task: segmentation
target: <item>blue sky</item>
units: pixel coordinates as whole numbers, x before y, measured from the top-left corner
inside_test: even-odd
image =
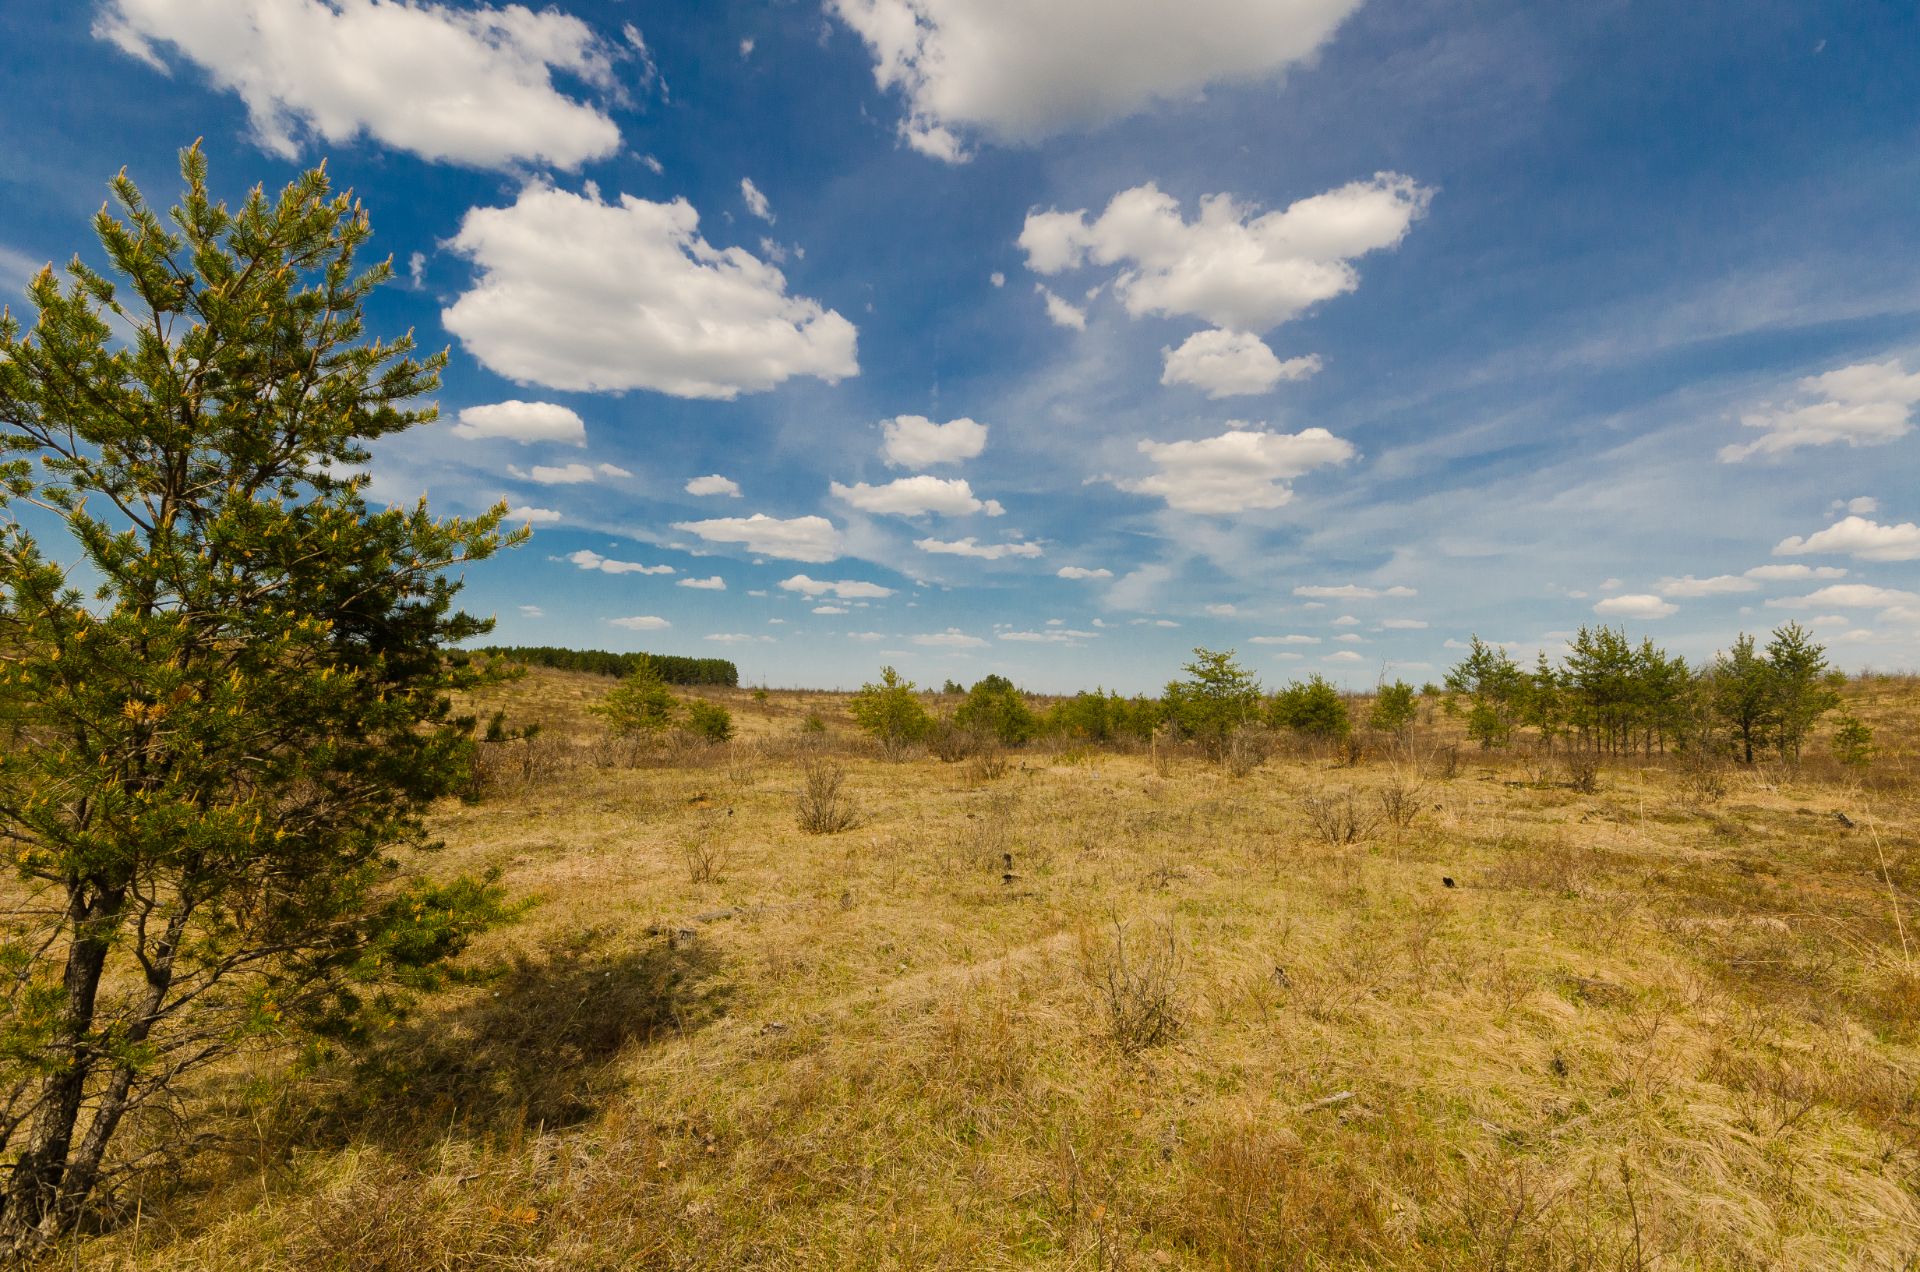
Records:
[[[1904,4],[1411,3],[1407,0],[798,0],[757,4],[569,3],[532,9],[382,0],[99,0],[0,8],[0,282],[14,301],[31,270],[93,248],[85,224],[123,164],[156,202],[177,190],[176,150],[199,136],[230,199],[320,160],[363,199],[399,278],[373,305],[372,327],[452,349],[437,423],[381,445],[372,493],[469,514],[503,498],[537,530],[530,545],[469,572],[467,607],[499,616],[496,640],[729,656],[757,683],[849,686],[889,661],[923,683],[1002,672],[1035,689],[1157,688],[1197,644],[1234,648],[1270,683],[1318,671],[1357,688],[1383,674],[1436,679],[1470,635],[1552,652],[1581,623],[1615,622],[1693,658],[1791,618],[1810,624],[1847,668],[1920,664],[1920,236],[1920,17]]]

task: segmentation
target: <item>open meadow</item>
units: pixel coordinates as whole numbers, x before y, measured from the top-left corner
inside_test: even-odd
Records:
[[[1891,677],[1850,682],[1846,706],[1875,729],[1880,755],[1862,772],[1832,763],[1822,734],[1804,764],[1692,770],[1662,757],[1602,763],[1587,790],[1560,765],[1468,745],[1451,719],[1428,711],[1406,739],[1335,750],[1283,744],[1261,762],[1221,766],[1180,747],[1095,748],[1050,741],[959,761],[882,759],[850,726],[843,695],[684,690],[732,709],[736,740],[640,752],[611,742],[587,710],[613,680],[538,669],[475,704],[545,728],[535,740],[488,744],[489,785],[431,818],[444,850],[408,863],[436,875],[495,869],[525,913],[479,940],[462,962],[485,975],[428,998],[358,1062],[259,1050],[202,1083],[230,1130],[227,1144],[119,1203],[136,1214],[53,1255],[54,1266],[169,1269],[798,1268],[1901,1268],[1920,1256],[1920,803],[1920,683]],[[837,833],[803,834],[795,814],[810,766],[818,785],[839,769],[853,824]]]

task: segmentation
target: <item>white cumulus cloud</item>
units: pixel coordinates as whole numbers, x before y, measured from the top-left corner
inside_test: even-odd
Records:
[[[749,551],[779,558],[814,563],[832,562],[842,554],[839,533],[827,518],[814,515],[780,519],[757,513],[745,518],[721,518],[675,523],[673,527],[708,541],[744,545]]]
[[[1647,620],[1665,617],[1677,612],[1679,608],[1657,595],[1645,594],[1624,594],[1600,600],[1593,608],[1593,612],[1604,617],[1623,617]]]
[[[881,485],[830,483],[830,494],[861,511],[882,515],[915,516],[930,514],[957,516],[981,512],[989,516],[1001,516],[1005,509],[996,501],[977,498],[965,478],[946,479],[920,475],[898,479]]]
[[[715,474],[690,479],[684,486],[686,493],[698,496],[715,496],[740,497],[741,491],[739,485],[733,480],[721,475]]]
[[[875,62],[875,81],[884,90],[899,91],[907,107],[900,132],[918,150],[949,162],[963,160],[974,134],[998,141],[1024,142],[1124,117],[1160,99],[1189,100],[1210,84],[1265,79],[1313,54],[1360,0],[1193,0],[1176,6],[1161,0],[1051,0],[1013,5],[1001,0],[828,0],[829,9],[865,41]]]
[[[783,273],[742,248],[716,248],[698,234],[699,215],[684,198],[662,204],[623,194],[615,204],[533,182],[507,207],[469,209],[450,248],[474,261],[480,276],[442,315],[444,323],[485,366],[515,381],[569,390],[651,389],[679,397],[732,399],[741,393],[764,391],[800,374],[833,382],[858,373],[855,327],[811,299],[789,295]]]
[[[880,454],[889,466],[919,469],[976,458],[985,450],[990,426],[964,417],[939,424],[921,415],[901,415],[882,423],[883,441]]]
[[[557,523],[563,519],[562,513],[556,510],[530,506],[510,506],[506,515],[507,522],[517,522],[532,525]]]
[[[1802,596],[1771,599],[1766,603],[1772,607],[1817,609],[1828,608],[1896,608],[1920,603],[1920,594],[1861,583],[1831,585]]]
[[[1322,364],[1317,354],[1281,361],[1258,336],[1245,332],[1217,329],[1195,333],[1176,349],[1165,349],[1162,385],[1187,384],[1204,390],[1211,399],[1268,392],[1283,380],[1302,380],[1320,371]]]
[[[1222,193],[1203,197],[1196,220],[1186,221],[1177,201],[1151,183],[1116,194],[1100,217],[1088,222],[1086,211],[1029,213],[1019,241],[1033,270],[1048,276],[1089,263],[1123,267],[1114,282],[1116,294],[1130,314],[1192,315],[1231,330],[1261,332],[1295,317],[1312,304],[1355,290],[1360,278],[1350,259],[1398,244],[1428,205],[1432,192],[1404,175],[1382,173],[1262,215]]]
[[[598,571],[609,574],[667,575],[676,573],[675,568],[669,565],[653,565],[610,559],[590,550],[582,549],[568,555],[565,559],[582,570]]]
[[[525,472],[515,469],[510,470],[516,476],[544,485],[566,485],[592,483],[602,477],[626,478],[633,475],[630,471],[611,464],[603,463],[591,465],[580,463],[571,463],[566,465],[552,466],[537,465]]]
[[[450,431],[457,436],[475,439],[503,439],[521,443],[554,442],[583,447],[587,444],[584,422],[577,413],[567,407],[552,403],[510,400],[502,402],[463,408]]]
[[[1008,557],[1037,558],[1043,555],[1043,548],[1037,543],[1016,541],[982,545],[972,535],[958,540],[944,541],[931,538],[915,540],[914,546],[924,552],[989,560],[997,560]]]
[[[1076,566],[1063,566],[1055,572],[1057,577],[1070,580],[1102,580],[1114,578],[1113,572],[1105,568],[1091,568]]]
[[[1809,536],[1792,536],[1782,541],[1773,550],[1776,555],[1801,555],[1815,553],[1847,554],[1857,559],[1873,561],[1904,561],[1920,559],[1920,525],[1913,523],[1881,524],[1857,515],[1851,515]]]
[[[754,216],[770,224],[775,221],[769,202],[763,192],[748,178],[742,178],[741,185],[742,198],[749,212]]]
[[[1286,635],[1266,635],[1252,637],[1250,643],[1261,645],[1310,645],[1320,643],[1320,638],[1301,634],[1288,634]]]
[[[1676,578],[1670,577],[1661,579],[1655,586],[1661,596],[1672,598],[1691,598],[1747,592],[1757,589],[1758,583],[1745,575],[1719,575],[1702,578],[1687,575]]]
[[[1403,585],[1394,585],[1384,588],[1353,584],[1338,585],[1298,585],[1291,590],[1294,595],[1314,600],[1349,599],[1405,598],[1417,595],[1416,589]]]
[[[923,646],[941,648],[973,648],[985,646],[987,642],[983,639],[963,632],[956,628],[949,628],[942,632],[912,636],[913,643]]]
[[[1087,322],[1086,310],[1069,302],[1042,284],[1036,284],[1035,290],[1044,300],[1047,316],[1054,325],[1076,330],[1084,330]]]
[[[798,574],[778,583],[781,589],[799,593],[811,598],[829,595],[842,599],[878,599],[894,595],[894,589],[867,581],[852,580],[832,581],[814,579],[804,574]]]
[[[1885,444],[1911,431],[1914,407],[1920,403],[1920,373],[1907,374],[1899,361],[1855,364],[1798,381],[1799,399],[1783,404],[1769,405],[1741,417],[1744,426],[1762,431],[1754,441],[1726,446],[1718,453],[1722,462],[1736,462],[1755,455],[1777,454],[1801,447],[1843,443],[1852,446]]]
[[[1040,643],[1079,646],[1087,640],[1099,638],[1100,633],[1073,629],[1062,626],[1050,626],[1042,630],[1015,630],[1003,631],[997,634],[998,640],[1020,643]]]
[[[705,578],[686,578],[677,581],[677,586],[701,590],[725,591],[726,587],[724,579],[718,575]]]
[[[1754,567],[1744,572],[1746,577],[1766,581],[1793,581],[1809,579],[1834,579],[1846,577],[1849,571],[1842,567],[1813,567],[1797,563],[1785,564],[1771,564]]]
[[[1216,437],[1168,443],[1141,441],[1137,449],[1158,465],[1159,473],[1138,480],[1114,479],[1114,485],[1125,491],[1162,497],[1170,507],[1184,511],[1221,514],[1281,507],[1293,497],[1289,481],[1321,465],[1343,463],[1354,455],[1353,446],[1322,428],[1308,428],[1294,435],[1236,427]]]
[[[634,631],[650,631],[663,630],[671,627],[671,623],[664,618],[656,616],[630,616],[612,618],[607,620],[611,625]]]
[[[284,158],[295,158],[306,136],[334,146],[362,137],[433,160],[487,169],[529,162],[568,171],[618,150],[620,129],[602,108],[559,92],[551,78],[555,70],[615,97],[616,62],[643,49],[631,27],[626,49],[601,39],[581,20],[555,10],[370,0],[107,0],[96,17],[93,33],[157,68],[165,69],[164,46],[202,68],[216,85],[241,97],[261,146]]]

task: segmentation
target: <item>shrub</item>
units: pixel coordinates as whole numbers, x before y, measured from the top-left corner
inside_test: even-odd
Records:
[[[1180,1028],[1184,1013],[1182,998],[1183,962],[1171,919],[1161,924],[1147,937],[1129,944],[1126,926],[1115,918],[1111,940],[1101,946],[1083,945],[1083,972],[1103,1013],[1108,1036],[1123,1053],[1133,1054],[1169,1039]]]
[[[1268,716],[1275,726],[1322,740],[1337,740],[1347,737],[1352,729],[1346,702],[1340,691],[1316,673],[1305,682],[1294,681],[1274,696]]]
[[[1694,748],[1683,757],[1679,773],[1681,786],[1689,804],[1699,808],[1716,803],[1725,797],[1727,787],[1723,763],[1718,756],[1706,749]]]
[[[1352,790],[1348,789],[1338,794],[1309,794],[1301,800],[1302,810],[1315,837],[1333,846],[1351,844],[1367,838],[1374,826],[1375,818],[1361,809]]]
[[[975,684],[955,712],[952,721],[961,730],[986,732],[1005,745],[1018,745],[1031,739],[1036,731],[1036,719],[1020,691],[1004,677],[989,675]]]
[[[917,694],[913,682],[901,678],[893,667],[883,667],[881,682],[864,684],[849,702],[849,713],[860,728],[874,738],[890,753],[897,753],[906,746],[924,739],[934,724]]]
[[[1420,789],[1418,781],[1410,781],[1396,772],[1378,792],[1382,812],[1386,819],[1395,826],[1403,829],[1409,826],[1421,808]]]
[[[665,731],[673,722],[677,704],[652,660],[647,658],[635,665],[634,669],[599,703],[588,709],[606,719],[610,730],[620,736],[654,737]]]
[[[1252,773],[1271,756],[1274,738],[1264,728],[1238,728],[1227,737],[1221,760],[1231,776],[1244,777]]]
[[[1417,710],[1414,688],[1409,684],[1397,680],[1391,684],[1383,684],[1378,687],[1374,704],[1368,718],[1369,727],[1381,733],[1397,734],[1403,731],[1413,722]]]
[[[1163,719],[1163,706],[1159,701],[1146,697],[1124,698],[1116,693],[1097,690],[1092,692],[1082,692],[1054,703],[1039,724],[1039,730],[1050,736],[1062,736],[1084,741],[1106,743],[1127,740],[1148,742]]]
[[[1236,661],[1233,651],[1214,651],[1196,646],[1193,661],[1184,666],[1189,679],[1169,683],[1163,696],[1167,715],[1183,734],[1198,742],[1211,760],[1223,759],[1232,732],[1258,719],[1261,691],[1257,678]]]
[[[960,727],[952,717],[936,719],[931,725],[924,740],[930,753],[941,762],[953,763],[968,759],[991,742],[991,736],[979,730]]]
[[[708,742],[717,743],[730,741],[734,731],[730,712],[720,704],[697,700],[688,703],[686,724],[689,732]]]
[[[802,771],[803,784],[798,796],[796,810],[798,828],[807,834],[832,834],[848,829],[855,823],[857,816],[853,801],[843,790],[846,774],[842,766],[820,758],[810,758],[803,762]]]
[[[1853,768],[1862,768],[1869,763],[1875,751],[1872,729],[1862,721],[1851,715],[1843,715],[1837,723],[1832,740],[1832,749],[1835,756],[1841,763]]]
[[[1593,794],[1598,788],[1599,755],[1595,750],[1576,746],[1566,751],[1565,762],[1570,786],[1579,793]]]

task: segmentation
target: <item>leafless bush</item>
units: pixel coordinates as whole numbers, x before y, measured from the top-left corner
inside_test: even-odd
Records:
[[[1689,805],[1698,808],[1718,803],[1727,795],[1727,785],[1725,765],[1718,757],[1708,752],[1696,750],[1680,760],[1679,781],[1682,792]]]
[[[479,797],[496,794],[509,794],[548,782],[575,767],[580,760],[574,747],[562,739],[546,733],[494,742],[481,742],[476,749],[473,762],[472,792]]]
[[[1589,794],[1594,793],[1598,788],[1599,759],[1597,753],[1590,749],[1575,746],[1568,749],[1564,758],[1569,784],[1576,791]]]
[[[717,882],[730,855],[725,833],[726,824],[733,814],[731,809],[709,811],[702,814],[697,828],[682,844],[683,858],[692,884]]]
[[[927,746],[930,753],[941,762],[953,763],[968,760],[995,745],[991,736],[979,730],[964,728],[947,719],[935,721],[927,736]]]
[[[759,764],[762,758],[761,749],[757,743],[736,741],[728,744],[728,777],[733,784],[742,788],[751,788],[757,784],[759,773]]]
[[[1274,741],[1272,733],[1264,728],[1238,728],[1226,738],[1222,749],[1221,762],[1231,776],[1241,778],[1250,774],[1269,759],[1273,751]]]
[[[1366,747],[1362,739],[1358,734],[1351,733],[1336,743],[1336,756],[1346,767],[1358,767],[1366,757]]]
[[[1374,828],[1377,818],[1362,808],[1350,788],[1339,793],[1309,794],[1301,799],[1301,808],[1315,837],[1335,847],[1364,840]]]
[[[1396,771],[1378,793],[1382,813],[1392,825],[1405,829],[1419,812],[1421,791],[1419,783]]]
[[[797,822],[800,830],[809,834],[832,834],[846,830],[855,823],[857,816],[852,799],[843,789],[846,777],[845,768],[822,757],[807,757],[802,764],[803,786],[797,797]]]
[[[590,748],[592,763],[599,768],[636,768],[654,754],[657,748],[653,740],[641,735],[617,735],[607,731],[595,739]]]
[[[1450,744],[1443,747],[1437,747],[1431,754],[1431,771],[1440,781],[1451,781],[1457,776],[1459,761],[1459,748],[1457,744]]]
[[[1083,943],[1082,971],[1102,1014],[1109,1037],[1122,1052],[1131,1055],[1169,1039],[1180,1028],[1185,1012],[1183,996],[1184,964],[1171,918],[1154,925],[1149,933],[1130,940],[1127,926],[1115,918],[1110,941]]]
[[[967,781],[978,786],[1004,777],[1009,770],[1009,763],[1005,753],[996,746],[989,746],[979,750],[969,758],[965,772]]]

